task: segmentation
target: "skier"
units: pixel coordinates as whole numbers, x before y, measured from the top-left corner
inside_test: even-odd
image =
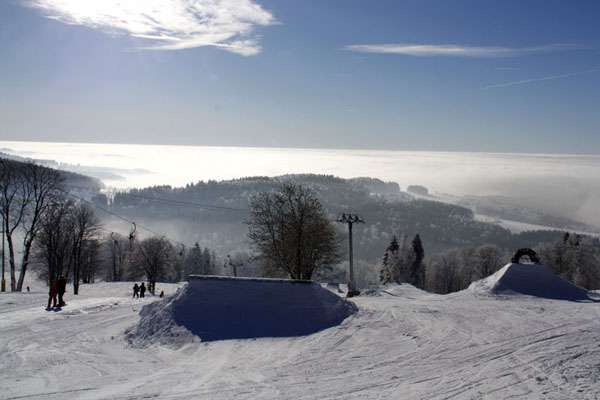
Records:
[[[55,281],[51,281],[49,288],[49,295],[48,304],[46,310],[50,310],[54,307],[58,306],[57,305],[57,282]],[[52,303],[52,307],[51,306]]]
[[[66,305],[64,301],[63,297],[66,291],[67,280],[64,276],[60,276],[58,280],[57,281],[58,304],[59,307],[62,307]]]
[[[140,298],[144,298],[145,297],[146,287],[144,283],[145,282],[142,282],[140,288],[139,287],[140,293]]]
[[[159,297],[162,298],[164,297],[164,291],[161,290]]]
[[[135,283],[133,287],[133,298],[139,298],[139,291],[140,289],[137,283]]]

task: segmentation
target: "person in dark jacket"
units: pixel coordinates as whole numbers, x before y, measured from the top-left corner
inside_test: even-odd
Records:
[[[139,291],[140,289],[137,283],[135,283],[133,287],[133,298],[139,298]]]
[[[57,306],[57,282],[58,281],[54,280],[50,282],[49,291],[49,297],[48,301],[47,310],[51,310],[51,303],[53,308]]]
[[[67,281],[67,279],[63,276],[61,276],[57,281],[57,286],[58,302],[58,306],[61,307],[65,306],[66,304],[63,297],[66,291]]]
[[[164,297],[164,291],[161,290],[159,297],[162,298]]]
[[[146,287],[144,283],[145,282],[142,282],[140,288],[139,287],[140,293],[140,298],[144,298],[145,297]]]

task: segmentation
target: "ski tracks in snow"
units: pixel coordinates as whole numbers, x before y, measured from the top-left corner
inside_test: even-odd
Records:
[[[400,289],[381,296],[355,298],[360,311],[338,326],[304,337],[192,343],[176,350],[157,345],[143,350],[129,348],[122,333],[137,321],[137,312],[142,304],[117,294],[73,301],[60,313],[48,314],[29,305],[3,304],[4,298],[0,298],[0,362],[3,366],[0,381],[0,399],[55,398],[98,399],[294,399],[506,399],[597,399],[600,391],[600,313],[597,304],[523,298],[484,298],[465,293],[443,296],[431,295],[403,285]]]

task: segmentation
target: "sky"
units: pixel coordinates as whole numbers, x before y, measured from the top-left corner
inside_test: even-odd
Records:
[[[365,1],[351,0],[1,0],[0,9],[0,140],[277,147],[557,153],[600,153],[600,2],[594,1],[393,0]]]

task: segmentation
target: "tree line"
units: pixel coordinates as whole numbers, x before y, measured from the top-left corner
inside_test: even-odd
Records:
[[[152,286],[157,281],[177,282],[192,274],[206,275],[223,273],[225,269],[247,268],[252,264],[260,265],[258,275],[286,277],[299,280],[328,279],[344,280],[345,271],[340,271],[340,261],[344,259],[342,241],[345,237],[343,232],[334,226],[332,217],[321,202],[316,190],[294,182],[284,182],[276,189],[267,190],[251,195],[248,201],[247,236],[252,245],[253,255],[228,257],[221,267],[214,252],[197,244],[189,248],[172,242],[164,236],[136,237],[107,232],[96,215],[92,203],[69,198],[60,172],[41,166],[0,159],[0,214],[8,248],[10,286],[13,291],[22,291],[25,276],[32,263],[42,278],[50,282],[60,277],[66,277],[72,282],[74,294],[78,294],[80,283],[92,283],[97,277],[109,282],[145,278]],[[490,244],[459,247],[427,256],[421,234],[416,234],[411,238],[407,235],[393,237],[385,249],[380,265],[376,266],[378,283],[406,282],[430,292],[448,293],[464,289],[472,282],[492,274],[508,261],[510,249]],[[600,243],[597,239],[575,234],[565,234],[556,240],[543,242],[535,248],[544,262],[558,274],[582,287],[593,289],[600,288]],[[17,279],[17,246],[21,254],[19,275]]]
[[[22,291],[26,275],[31,268],[43,279],[50,283],[61,277],[68,279],[72,284],[74,294],[79,294],[80,283],[92,283],[98,278],[108,281],[144,278],[153,285],[157,280],[173,282],[183,280],[188,274],[204,274],[217,273],[217,256],[207,248],[201,249],[198,243],[189,249],[176,246],[165,236],[154,236],[140,239],[136,236],[129,237],[105,231],[93,204],[80,198],[71,198],[65,186],[65,179],[61,171],[35,164],[0,158],[0,215],[6,243],[5,255],[8,259],[8,273],[11,291]]]
[[[445,294],[466,289],[471,283],[495,273],[510,261],[513,251],[493,245],[486,245],[453,249],[437,254],[425,259],[423,246],[420,236],[416,235],[409,244],[405,235],[400,241],[394,237],[384,252],[379,270],[379,284],[396,283],[409,283],[424,290],[441,294]],[[578,234],[564,233],[562,239],[538,244],[535,249],[542,263],[550,268],[559,276],[579,286],[589,290],[600,288],[600,239]]]

